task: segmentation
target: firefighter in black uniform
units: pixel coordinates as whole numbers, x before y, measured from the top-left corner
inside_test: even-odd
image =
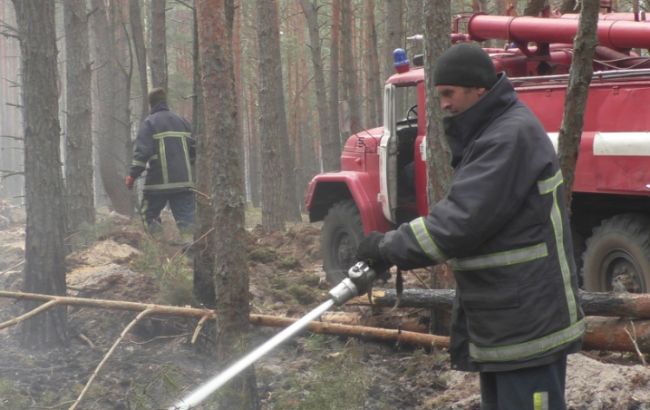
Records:
[[[132,165],[125,179],[126,186],[131,190],[135,181],[146,168],[147,172],[143,189],[142,212],[148,228],[153,234],[160,231],[160,213],[168,202],[178,228],[186,242],[191,237],[195,206],[194,197],[193,166],[195,154],[195,142],[192,137],[190,124],[183,118],[168,109],[165,90],[158,87],[149,93],[150,115],[143,121],[134,144]]]
[[[428,215],[414,220],[384,234],[372,232],[360,244],[357,256],[379,272],[395,265],[402,269],[410,269],[445,262],[453,269],[457,287],[452,317],[450,351],[452,365],[455,369],[480,372],[481,408],[505,410],[546,409],[560,410],[566,408],[564,396],[567,354],[579,351],[585,327],[582,311],[577,299],[577,284],[562,176],[555,151],[541,124],[519,99],[505,73],[497,75],[489,57],[479,46],[463,43],[451,47],[436,62],[434,81],[442,109],[449,115],[444,118],[445,130],[452,153],[453,178],[446,196],[433,207]]]

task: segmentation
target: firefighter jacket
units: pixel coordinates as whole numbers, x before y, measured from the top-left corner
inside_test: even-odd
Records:
[[[136,179],[146,168],[147,172],[143,190],[150,193],[171,193],[190,189],[194,187],[192,170],[195,156],[195,142],[191,135],[191,127],[186,120],[169,110],[165,102],[155,105],[140,128],[134,144],[132,165],[129,174]]]
[[[457,289],[452,316],[450,351],[453,366],[462,370],[483,371],[504,371],[547,364],[566,354],[579,350],[585,327],[582,310],[577,299],[577,282],[571,236],[565,204],[563,179],[552,143],[537,119],[517,97],[512,85],[503,73],[495,86],[464,112],[445,118],[444,125],[452,152],[453,178],[446,196],[434,206],[426,217],[418,218],[387,233],[379,246],[381,252],[390,262],[403,269],[411,269],[447,261],[454,273]]]

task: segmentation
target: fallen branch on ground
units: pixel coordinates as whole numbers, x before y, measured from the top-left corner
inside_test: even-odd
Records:
[[[584,350],[602,350],[632,352],[650,353],[650,320],[638,320],[634,322],[637,337],[633,344],[625,330],[626,325],[630,323],[629,319],[597,317],[587,317],[587,329],[583,346]],[[143,311],[150,308],[154,310],[150,315],[171,315],[187,317],[204,318],[200,323],[208,319],[216,319],[216,311],[187,307],[179,307],[131,302],[46,295],[15,292],[0,291],[0,297],[48,301],[56,299],[61,304],[136,311]],[[354,325],[345,325],[320,321],[314,321],[306,328],[317,333],[324,333],[355,337],[359,337],[388,342],[396,342],[424,347],[438,346],[443,347],[448,345],[448,338],[424,333]],[[276,327],[286,327],[298,319],[255,314],[250,314],[250,323],[258,325]]]
[[[69,410],[74,410],[82,400],[92,383],[103,366],[107,361],[121,341],[134,325],[144,317],[149,314],[155,312],[155,308],[148,308],[138,314],[135,319],[130,322],[124,329],[109,350],[102,359],[96,368],[86,384],[78,397],[75,401],[70,407]]]
[[[443,348],[447,348],[449,344],[449,338],[444,336],[440,336],[423,333],[365,326],[349,325],[313,321],[305,328],[313,332],[365,338],[377,341],[405,344],[421,347],[429,348],[434,347]],[[299,319],[264,315],[251,315],[250,322],[257,325],[277,327],[287,327]]]

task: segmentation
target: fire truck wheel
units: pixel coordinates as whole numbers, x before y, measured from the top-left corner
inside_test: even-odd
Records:
[[[321,253],[327,280],[331,285],[335,285],[345,278],[347,270],[356,263],[355,256],[358,245],[364,236],[362,223],[359,212],[355,204],[352,200],[346,200],[333,204],[324,220],[321,232]]]
[[[612,291],[636,293],[647,293],[650,289],[650,219],[643,215],[635,214],[623,214],[604,220],[601,225],[593,230],[593,234],[587,241],[587,246],[583,258],[583,266],[582,273],[584,280],[584,289],[590,291]]]

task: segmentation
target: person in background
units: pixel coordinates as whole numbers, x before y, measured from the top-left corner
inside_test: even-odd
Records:
[[[565,410],[566,355],[580,350],[585,327],[584,315],[577,299],[577,280],[565,200],[565,188],[556,153],[540,122],[520,100],[505,73],[496,74],[491,58],[479,47],[468,42],[450,47],[436,62],[434,81],[442,109],[448,114],[443,121],[452,154],[453,178],[446,196],[433,206],[429,214],[386,233],[372,232],[358,245],[357,257],[379,273],[394,265],[405,270],[446,262],[454,272],[457,288],[452,315],[450,353],[453,369],[479,372],[482,409],[516,410],[537,409]]]
[[[195,208],[193,170],[195,154],[195,141],[192,137],[191,126],[187,121],[168,108],[165,89],[157,88],[149,92],[150,115],[145,119],[138,132],[133,149],[133,160],[128,174],[125,178],[125,183],[128,189],[133,189],[134,181],[147,169],[143,190],[143,195],[141,211],[149,230],[153,235],[161,231],[160,213],[168,203],[185,243],[191,241]]]

